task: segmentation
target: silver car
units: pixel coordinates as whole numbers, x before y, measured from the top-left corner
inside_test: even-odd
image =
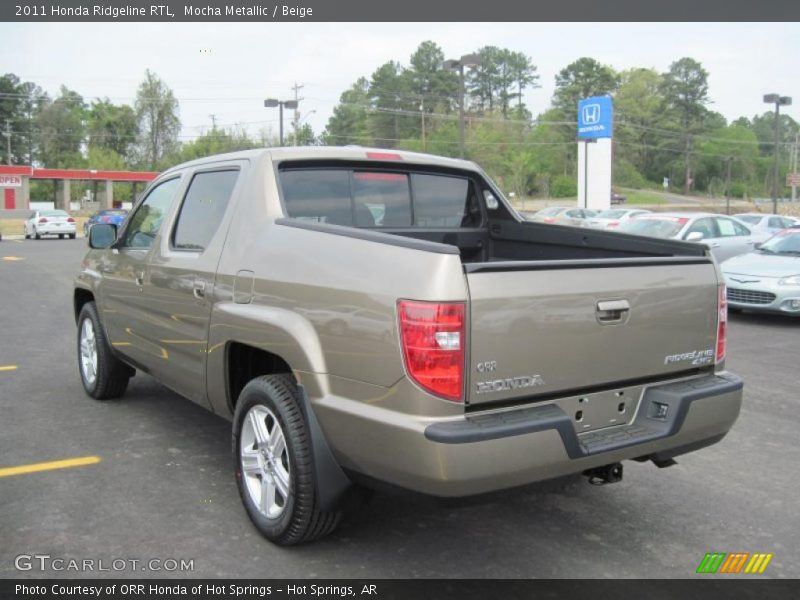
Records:
[[[752,230],[750,227],[738,220],[728,216],[709,213],[676,212],[672,213],[656,213],[638,216],[623,223],[616,229],[622,232],[653,237],[699,242],[707,245],[719,263],[734,256],[752,251],[756,243],[763,241],[768,238],[769,234]]]
[[[755,229],[761,230],[769,233],[774,234],[787,228],[800,224],[800,220],[793,217],[759,213],[740,213],[733,216],[751,226]]]
[[[603,210],[593,217],[589,218],[586,223],[588,227],[600,229],[616,229],[622,223],[632,218],[647,214],[651,214],[651,211],[643,209],[625,209],[613,208],[611,209]]]
[[[777,234],[763,244],[754,252],[738,256],[724,262],[721,266],[727,288],[728,304],[730,308],[774,312],[792,315],[800,315],[800,229],[787,229]]]
[[[542,209],[535,213],[529,220],[544,223],[582,227],[586,225],[586,220],[595,216],[598,211],[583,208],[571,207],[557,207],[553,206]]]
[[[28,220],[24,224],[24,235],[25,239],[34,238],[38,240],[47,235],[55,235],[63,239],[65,235],[72,239],[76,238],[76,220],[63,210],[35,210]]]

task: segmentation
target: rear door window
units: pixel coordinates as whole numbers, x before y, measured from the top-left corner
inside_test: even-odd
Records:
[[[177,219],[173,236],[173,248],[183,250],[203,251],[207,247],[220,225],[234,188],[239,172],[238,170],[224,170],[220,171],[201,172],[194,175],[187,191]]]

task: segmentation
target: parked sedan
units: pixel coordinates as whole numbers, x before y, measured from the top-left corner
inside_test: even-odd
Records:
[[[800,316],[800,229],[787,229],[777,234],[763,244],[754,252],[734,257],[724,262],[721,267],[727,288],[728,304],[730,308],[773,312]]]
[[[593,228],[604,229],[615,229],[623,222],[640,215],[651,214],[651,211],[642,209],[609,209],[600,212],[595,216],[588,219],[586,225]]]
[[[598,211],[588,209],[572,207],[548,207],[537,211],[529,220],[543,223],[565,225],[579,227],[584,227],[586,219],[596,216]]]
[[[765,240],[769,235],[753,230],[748,226],[734,218],[723,215],[707,213],[677,213],[655,213],[640,216],[622,223],[616,230],[628,233],[663,238],[683,240],[702,243],[708,246],[716,259],[720,262],[737,255],[752,251],[756,243]]]
[[[35,238],[37,240],[46,235],[55,235],[63,239],[66,235],[73,240],[76,236],[76,223],[74,218],[69,215],[66,211],[60,210],[35,210],[32,215],[24,224],[24,233],[25,239]]]
[[[121,209],[110,209],[108,210],[101,210],[91,216],[84,224],[83,228],[85,237],[86,235],[87,237],[89,228],[96,223],[104,223],[116,225],[118,228],[123,222],[129,211]]]
[[[751,213],[740,213],[733,216],[756,229],[768,232],[772,234],[776,233],[784,229],[798,225],[800,225],[800,220],[793,217],[783,216],[773,214]]]

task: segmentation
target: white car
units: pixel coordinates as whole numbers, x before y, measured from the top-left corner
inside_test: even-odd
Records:
[[[800,219],[772,214],[754,213],[740,213],[732,216],[752,226],[757,229],[773,234],[783,230],[800,224]]]
[[[28,220],[24,223],[24,233],[25,239],[35,238],[37,240],[46,235],[55,235],[63,239],[66,235],[71,239],[76,238],[76,220],[65,211],[61,210],[36,210]]]
[[[766,240],[770,234],[755,229],[734,218],[724,215],[705,213],[677,212],[673,213],[654,213],[640,216],[629,220],[620,225],[617,231],[646,236],[702,243],[709,247],[713,256],[720,262],[737,255],[753,251],[755,244]]]
[[[632,218],[642,215],[651,213],[651,211],[642,209],[623,209],[613,208],[602,211],[593,217],[588,219],[586,225],[589,227],[601,229],[615,229],[622,223]]]

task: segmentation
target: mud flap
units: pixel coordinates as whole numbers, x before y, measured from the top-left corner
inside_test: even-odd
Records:
[[[302,385],[297,385],[298,390],[302,399],[302,410],[310,432],[313,457],[313,465],[317,488],[319,510],[325,512],[335,511],[352,484],[334,457],[314,413],[309,400]]]

